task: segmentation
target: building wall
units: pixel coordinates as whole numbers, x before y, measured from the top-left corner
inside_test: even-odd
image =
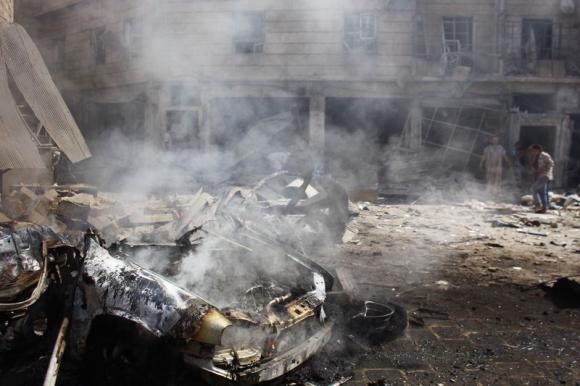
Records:
[[[565,123],[565,113],[580,113],[577,86],[580,80],[580,55],[575,60],[578,15],[563,15],[559,0],[304,0],[286,1],[264,0],[20,0],[17,17],[36,39],[59,85],[72,103],[85,131],[100,130],[95,123],[95,111],[103,111],[102,105],[116,103],[130,106],[145,96],[144,137],[161,144],[165,135],[168,113],[184,109],[198,115],[199,136],[206,146],[210,143],[212,124],[208,112],[213,101],[222,98],[310,98],[309,139],[317,148],[325,147],[327,98],[403,98],[411,103],[408,126],[415,137],[407,140],[415,148],[420,147],[424,112],[437,108],[486,108],[508,114],[514,93],[549,94],[556,99],[557,112]],[[562,26],[561,44],[564,55],[538,64],[533,72],[509,73],[506,52],[521,52],[521,25],[524,18],[547,18]],[[473,20],[473,64],[450,70],[442,69],[443,17],[467,17]],[[376,48],[370,52],[345,49],[346,16],[366,12],[376,17]],[[263,21],[263,44],[257,53],[236,53],[235,44],[240,17],[249,13],[259,15]],[[512,119],[512,124],[494,128],[512,142],[517,139],[520,120]],[[185,106],[171,98],[175,87],[185,87],[196,102]],[[520,36],[512,37],[516,44],[507,50],[508,23],[515,24]],[[558,138],[565,138],[565,126],[564,122],[558,129]],[[567,154],[563,149],[556,157],[564,163]],[[97,61],[97,44],[105,60]],[[578,74],[567,73],[577,62]]]
[[[203,1],[197,2],[176,1],[169,3],[160,10],[162,17],[155,34],[155,52],[167,52],[169,58],[176,58],[176,65],[170,61],[168,65],[176,76],[189,76],[193,70],[198,77],[222,80],[259,80],[351,80],[364,79],[391,80],[410,69],[412,60],[412,34],[413,2],[409,0],[406,9],[387,7],[388,2],[380,0],[344,1],[329,0],[313,1],[300,0],[289,2],[256,1],[228,2]],[[345,52],[343,35],[345,14],[369,10],[377,16],[377,48],[374,54]],[[252,55],[235,53],[232,43],[235,38],[236,19],[242,11],[262,14],[265,24],[263,53]]]
[[[65,90],[91,89],[112,87],[132,83],[139,83],[149,79],[140,65],[130,59],[124,46],[123,35],[124,21],[131,18],[139,18],[144,8],[143,3],[135,0],[67,1],[62,0],[40,1],[28,1],[38,7],[26,8],[21,4],[21,16],[25,25],[36,40],[52,73],[60,87]],[[106,60],[101,64],[96,64],[94,33],[98,28],[104,28],[103,40]],[[59,66],[57,62],[59,56],[56,52],[60,43],[64,52]],[[45,11],[35,11],[37,8]]]
[[[53,10],[46,13],[35,11],[28,14],[34,17],[34,34],[38,37],[39,45],[45,48],[47,61],[55,61],[54,42],[64,39],[65,66],[57,80],[66,88],[84,88],[105,87],[154,79],[159,80],[183,77],[230,81],[320,80],[354,80],[359,79],[392,80],[410,71],[412,60],[412,21],[414,13],[414,0],[365,0],[359,1],[333,0],[280,2],[274,1],[193,1],[178,0],[163,2],[124,0],[81,1],[43,0],[44,8]],[[377,47],[374,53],[347,53],[344,47],[344,20],[346,14],[366,11],[377,16]],[[255,54],[236,54],[234,47],[236,25],[239,14],[252,12],[262,16],[264,21],[263,53]],[[125,22],[134,18],[143,31],[142,52],[139,58],[131,57],[124,35]],[[95,64],[94,30],[105,26],[105,64]]]

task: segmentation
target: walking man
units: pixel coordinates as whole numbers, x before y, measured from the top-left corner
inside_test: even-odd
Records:
[[[490,140],[490,144],[485,149],[480,163],[480,167],[486,167],[487,188],[488,192],[495,196],[499,194],[501,189],[503,168],[502,161],[505,161],[511,168],[511,163],[504,148],[499,143],[499,139],[497,136],[493,136]]]
[[[536,213],[546,213],[550,207],[549,202],[549,186],[553,179],[554,162],[552,158],[548,153],[544,151],[541,145],[536,144],[531,147],[532,154],[537,160],[537,168],[535,172],[535,181],[532,187]]]

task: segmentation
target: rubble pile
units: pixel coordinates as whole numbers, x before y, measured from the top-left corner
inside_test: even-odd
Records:
[[[98,232],[108,245],[120,242],[132,244],[173,244],[191,230],[201,228],[220,228],[225,221],[233,222],[263,233],[267,233],[268,239],[302,244],[302,250],[307,238],[320,240],[327,232],[339,241],[344,231],[344,225],[348,219],[348,197],[334,185],[328,190],[328,182],[317,189],[303,179],[290,176],[285,173],[278,173],[262,180],[254,188],[234,187],[217,189],[213,194],[201,189],[191,194],[171,194],[160,197],[154,196],[103,193],[90,186],[79,185],[71,186],[54,186],[46,189],[36,186],[15,186],[10,195],[4,199],[3,210],[0,215],[4,222],[17,221],[47,226],[60,234],[64,234],[79,241],[89,228]]]

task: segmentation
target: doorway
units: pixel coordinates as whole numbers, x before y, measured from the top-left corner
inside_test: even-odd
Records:
[[[580,186],[580,114],[571,115],[572,131],[572,138],[570,150],[568,168],[567,173],[568,179],[567,178],[568,186],[576,188]]]
[[[555,143],[557,128],[553,126],[522,126],[520,130],[520,136],[519,140],[523,146],[528,147],[535,144],[539,144],[543,147],[545,151],[554,156],[555,147]]]

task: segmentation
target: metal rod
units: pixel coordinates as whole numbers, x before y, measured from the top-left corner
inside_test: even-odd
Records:
[[[62,322],[57,337],[50,360],[49,365],[43,385],[44,386],[55,386],[57,379],[61,363],[62,363],[62,358],[66,348],[66,342],[65,338],[67,330],[69,325],[69,321],[68,317],[65,317]]]

